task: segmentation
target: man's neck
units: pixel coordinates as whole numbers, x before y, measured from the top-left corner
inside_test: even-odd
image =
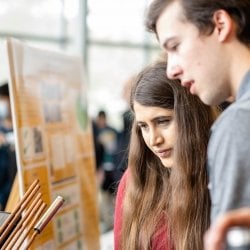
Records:
[[[246,74],[250,69],[250,48],[246,46],[245,46],[241,43],[237,43],[238,46],[234,47],[234,52],[232,52],[232,67],[230,79],[231,79],[231,84],[232,96],[235,98],[239,90],[240,84],[241,84],[243,79]]]

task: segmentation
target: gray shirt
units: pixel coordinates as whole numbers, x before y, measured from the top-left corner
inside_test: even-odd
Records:
[[[229,210],[245,206],[250,206],[250,71],[248,71],[241,84],[235,102],[228,107],[221,115],[212,126],[208,149],[207,167],[208,167],[210,181],[209,186],[212,203],[211,215],[212,223],[216,218],[217,216]]]

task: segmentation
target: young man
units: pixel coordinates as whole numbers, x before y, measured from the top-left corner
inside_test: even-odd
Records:
[[[207,164],[210,177],[210,191],[212,203],[211,215],[212,223],[220,215],[230,210],[250,205],[250,161],[249,157],[250,151],[250,35],[250,0],[230,0],[226,1],[216,0],[211,1],[205,0],[178,0],[155,0],[151,3],[147,16],[147,28],[156,33],[160,45],[167,51],[168,59],[167,74],[169,78],[181,80],[181,84],[189,89],[192,94],[198,95],[203,102],[209,105],[217,105],[230,97],[235,99],[234,103],[221,115],[212,128],[208,152]]]

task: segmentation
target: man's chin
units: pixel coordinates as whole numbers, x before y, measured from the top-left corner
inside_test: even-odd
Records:
[[[209,96],[200,96],[198,95],[201,101],[205,104],[209,106],[213,106],[218,105],[222,102],[220,100],[216,100],[216,99],[208,97]]]

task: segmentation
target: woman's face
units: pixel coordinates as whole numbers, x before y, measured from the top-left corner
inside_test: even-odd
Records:
[[[142,133],[143,138],[146,144],[151,151],[158,157],[159,157],[162,163],[165,167],[170,168],[173,166],[173,151],[174,145],[176,141],[175,127],[175,123],[173,115],[175,113],[170,109],[166,109],[159,107],[144,106],[135,101],[134,104],[135,120]]]

